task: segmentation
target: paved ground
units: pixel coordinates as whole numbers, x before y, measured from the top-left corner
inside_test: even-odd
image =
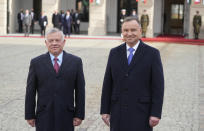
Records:
[[[159,126],[155,127],[155,131],[204,131],[204,53],[204,46],[198,46],[168,43],[155,43],[147,42],[151,45],[159,49],[161,53],[164,68],[165,78],[165,95],[162,120]],[[34,131],[34,129],[28,126],[24,119],[24,108],[25,86],[29,63],[30,59],[45,52],[44,40],[39,38],[0,38],[0,131]],[[110,48],[117,46],[122,42],[118,40],[100,40],[73,39],[67,40],[67,44],[65,50],[79,56],[83,59],[84,68],[86,83],[86,119],[81,126],[76,129],[78,131],[108,131],[108,128],[103,123],[99,114],[101,89],[107,58]]]

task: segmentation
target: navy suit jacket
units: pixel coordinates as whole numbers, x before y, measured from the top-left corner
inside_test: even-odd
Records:
[[[149,117],[153,116],[161,118],[164,90],[164,83],[163,70],[159,52],[158,50],[154,48],[147,45],[141,41],[134,55],[130,65],[128,65],[127,55],[126,50],[126,45],[125,43],[115,48],[111,49],[108,60],[108,62],[104,78],[102,93],[101,104],[101,114],[110,114],[111,116],[110,122],[111,126],[111,131],[151,131],[152,129],[149,125]]]
[[[26,92],[25,107],[25,119],[27,120],[32,119],[36,119],[36,127],[37,131],[74,131],[73,122],[73,118],[77,117],[84,120],[85,106],[85,84],[82,66],[82,62],[80,58],[76,56],[69,54],[64,51],[63,56],[63,60],[58,73],[55,72],[53,65],[51,61],[49,53],[44,54],[35,58],[31,60],[27,82]],[[36,93],[37,95],[37,106],[36,103]]]

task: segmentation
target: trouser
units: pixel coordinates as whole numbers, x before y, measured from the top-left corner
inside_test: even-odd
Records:
[[[33,35],[34,33],[34,21],[32,21],[30,28],[30,31]]]
[[[19,21],[19,33],[22,33],[23,31],[23,25],[22,21]]]
[[[45,36],[46,26],[41,26],[41,36]]]
[[[24,30],[25,36],[29,36],[30,30],[30,26],[26,24],[24,25],[25,27],[24,26],[25,30],[25,32]]]

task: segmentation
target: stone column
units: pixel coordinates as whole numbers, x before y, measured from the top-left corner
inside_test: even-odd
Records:
[[[7,34],[7,0],[0,0],[0,35],[3,35]]]
[[[50,28],[54,27],[53,26],[52,21],[52,14],[53,14],[55,10],[59,10],[60,5],[61,1],[62,0],[42,0],[42,11],[46,12],[45,13],[45,15],[47,15],[48,20],[48,24],[47,29]]]
[[[154,38],[153,33],[153,27],[154,23],[153,25],[154,11],[154,0],[146,0],[146,3],[144,3],[140,0],[138,3],[138,11],[139,21],[140,19],[144,9],[148,10],[147,11],[147,13],[149,17],[149,23],[148,28],[146,33],[146,37],[152,38],[153,36]]]
[[[106,35],[107,31],[106,33],[106,0],[94,0],[94,2],[92,3],[90,3],[89,12],[89,22],[88,35],[98,35],[103,36],[101,35]],[[97,3],[98,2],[100,3]]]

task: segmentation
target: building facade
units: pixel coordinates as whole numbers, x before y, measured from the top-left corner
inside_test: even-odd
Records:
[[[16,33],[18,29],[17,15],[20,9],[29,9],[29,10],[33,8],[38,17],[41,11],[45,11],[45,13],[48,17],[48,27],[52,27],[51,19],[52,13],[56,10],[62,10],[66,11],[68,9],[79,10],[83,17],[80,27],[81,31],[88,32],[89,35],[105,35],[110,32],[113,33],[120,33],[120,13],[122,9],[126,9],[127,15],[131,15],[130,14],[132,10],[136,10],[139,18],[140,18],[142,14],[144,9],[147,10],[147,14],[149,15],[149,24],[146,36],[151,38],[160,35],[182,35],[189,39],[194,37],[192,20],[197,10],[199,11],[201,16],[204,17],[204,0],[138,0],[138,2],[135,0],[92,0],[91,4],[89,0],[0,0],[0,35],[4,35],[10,33]],[[200,34],[200,38],[204,38],[204,26],[202,25]],[[38,24],[36,24],[34,29],[38,30],[39,28]]]

